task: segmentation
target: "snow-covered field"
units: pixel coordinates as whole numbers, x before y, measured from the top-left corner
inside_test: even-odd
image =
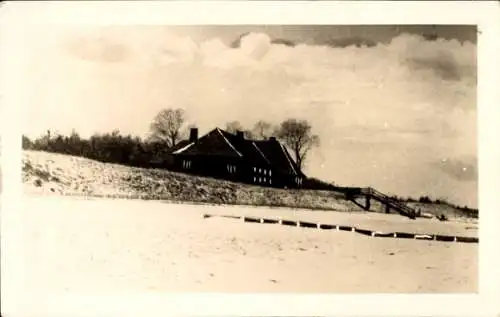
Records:
[[[363,212],[362,208],[347,200],[342,193],[338,192],[315,190],[287,190],[248,185],[161,170],[128,167],[120,165],[100,162],[80,157],[39,151],[33,151],[23,150],[22,167],[23,189],[25,193],[34,194],[66,195],[87,196],[114,198],[136,198],[185,202],[238,205],[297,207],[319,210],[331,210],[351,212]],[[445,215],[449,220],[462,222],[477,223],[477,218],[471,217],[461,210],[446,204],[436,203],[430,204],[410,203],[408,204],[432,216]],[[372,205],[372,211],[384,212],[385,206],[373,200]]]
[[[304,190],[288,190],[268,188],[248,185],[156,169],[135,168],[114,164],[104,163],[84,158],[67,155],[36,151],[23,151],[22,168],[23,185],[24,193],[39,193],[63,195],[97,196],[115,198],[141,198],[157,200],[184,201],[203,203],[300,207],[316,209],[355,211],[361,210],[358,206],[342,198],[343,194],[326,191]]]
[[[477,237],[477,219],[444,222],[421,218],[413,220],[395,215],[363,211],[354,204],[329,192],[280,190],[237,184],[164,171],[133,168],[64,155],[23,150],[23,208],[11,214],[14,220],[9,228],[17,238],[8,244],[10,253],[15,255],[6,266],[24,282],[16,282],[16,287],[46,295],[55,292],[77,293],[86,292],[92,294],[151,291],[282,292],[476,292],[478,287],[478,244],[369,237],[350,232],[248,223],[235,219],[215,217],[204,218],[203,214],[259,216],[354,226],[370,230],[470,236]],[[171,201],[112,199],[97,198],[95,196],[138,197]],[[284,208],[287,206],[301,206],[316,209],[337,210],[328,211]],[[227,205],[176,203],[172,201],[192,201]],[[243,206],[237,204],[285,206],[280,208]]]
[[[23,207],[16,216],[19,225],[17,246],[19,265],[15,267],[24,277],[24,287],[47,294],[53,292],[88,292],[93,294],[147,291],[276,292],[476,292],[478,285],[478,245],[474,244],[398,239],[373,238],[349,232],[326,231],[266,224],[245,223],[235,219],[203,218],[203,213],[286,216],[293,219],[319,220],[330,223],[347,223],[371,228],[376,227],[404,231],[411,222],[400,217],[380,214],[356,214],[341,212],[321,212],[266,208],[200,206],[149,201],[91,199],[56,196],[46,197],[27,194],[23,200]],[[435,221],[422,219],[410,225],[426,231],[451,231],[468,235],[478,234],[465,224],[442,224]]]

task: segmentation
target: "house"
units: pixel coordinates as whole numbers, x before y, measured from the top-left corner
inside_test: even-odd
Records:
[[[190,138],[177,144],[171,151],[171,161],[175,170],[193,174],[265,186],[287,188],[301,188],[305,176],[299,169],[297,165],[288,152],[284,145],[273,137],[267,140],[253,140],[245,139],[243,132],[238,131],[235,135],[217,127],[198,139],[198,128],[192,128],[190,132]]]

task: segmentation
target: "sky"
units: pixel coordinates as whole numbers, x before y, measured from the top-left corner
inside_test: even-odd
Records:
[[[306,174],[347,186],[372,186],[383,192],[405,196],[428,195],[435,198],[444,198],[454,203],[477,208],[476,43],[476,28],[467,26],[185,26],[88,26],[46,24],[29,30],[29,41],[25,41],[26,74],[25,119],[22,132],[35,138],[49,129],[68,135],[73,128],[83,136],[117,129],[123,133],[145,136],[155,114],[163,108],[184,108],[189,123],[198,126],[201,134],[235,119],[248,128],[261,119],[277,123],[289,118],[306,119],[312,124],[314,133],[320,137],[320,146],[312,150],[305,167]],[[428,40],[428,35],[436,35],[438,40]]]

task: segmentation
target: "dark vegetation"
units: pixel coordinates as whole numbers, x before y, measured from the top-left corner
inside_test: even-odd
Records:
[[[468,206],[461,206],[450,203],[443,198],[432,199],[428,196],[422,196],[417,199],[416,198],[408,197],[392,196],[393,199],[403,202],[408,203],[431,204],[437,204],[446,205],[450,207],[458,210],[469,217],[476,218],[478,217],[478,209],[469,208]],[[446,219],[441,219],[444,220]]]
[[[76,156],[83,157],[106,163],[113,163],[138,167],[154,167],[154,159],[162,154],[166,149],[160,141],[145,141],[138,137],[133,137],[129,135],[122,135],[117,131],[110,133],[92,135],[89,139],[82,138],[74,131],[70,136],[56,135],[52,135],[49,131],[45,136],[32,140],[25,136],[22,139],[22,145],[23,149],[51,152]]]

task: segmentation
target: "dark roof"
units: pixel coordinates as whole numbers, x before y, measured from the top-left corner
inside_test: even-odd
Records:
[[[290,155],[287,150],[285,146],[276,140],[266,140],[262,141],[254,141],[257,146],[266,157],[270,161],[272,166],[277,169],[284,173],[297,175],[302,174],[299,170],[295,162]]]
[[[241,153],[243,158],[246,160],[254,162],[259,165],[269,165],[271,164],[265,156],[256,145],[254,141],[242,138],[223,130],[221,130],[222,133],[227,140],[233,145],[236,150]]]
[[[178,144],[172,154],[193,155],[217,155],[229,157],[240,157],[246,161],[255,162],[255,164],[262,165],[272,166],[272,168],[283,173],[299,175],[303,175],[299,170],[295,162],[286,149],[285,146],[275,139],[263,140],[253,140],[245,139],[221,129],[216,128],[202,137],[195,143],[184,141],[183,145]]]
[[[173,154],[194,155],[199,155],[201,154],[206,155],[221,156],[242,157],[242,154],[237,151],[234,147],[225,137],[224,133],[219,129],[217,128],[200,138],[198,140],[196,143],[189,143],[185,146],[173,152]]]
[[[187,140],[182,140],[174,146],[169,148],[168,147],[167,153],[170,154],[176,151],[181,149],[191,143]]]

